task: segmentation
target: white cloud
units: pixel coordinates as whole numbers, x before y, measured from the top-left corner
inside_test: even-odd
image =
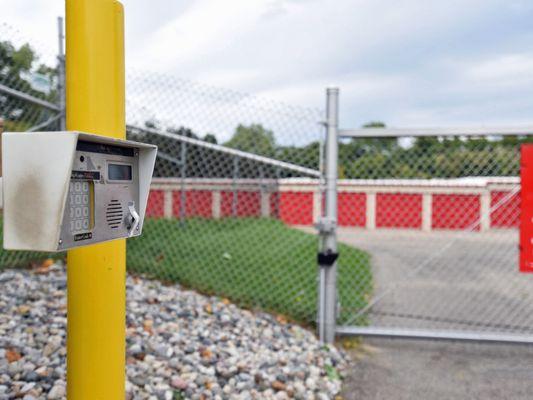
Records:
[[[1,33],[4,37],[0,37],[0,40],[17,40],[29,41],[37,47],[38,47],[51,58],[57,53],[58,49],[57,17],[64,15],[64,1],[58,0],[32,0],[20,1],[0,0],[0,22],[8,24],[16,30],[8,29],[3,29]]]
[[[126,12],[128,66],[191,79],[239,91],[256,93],[301,106],[323,107],[325,87],[331,83],[341,86],[342,110],[346,125],[359,125],[370,119],[380,119],[395,125],[445,124],[525,121],[533,105],[533,92],[527,90],[533,82],[533,56],[531,52],[533,5],[530,0],[337,0],[333,2],[325,0],[185,0],[181,1],[163,0],[124,0]],[[0,0],[1,20],[10,22],[29,35],[40,38],[56,49],[55,16],[63,12],[63,0]]]
[[[202,59],[215,49],[219,52],[230,46],[235,38],[245,34],[250,30],[258,18],[263,12],[268,1],[234,0],[230,2],[199,0],[194,3],[174,20],[168,22],[154,32],[150,34],[150,40],[146,42],[142,54],[146,64],[162,68],[167,70],[181,63],[194,62],[198,64],[202,64]]]
[[[471,81],[501,88],[510,88],[527,85],[533,83],[533,53],[525,53],[521,54],[517,53],[511,54],[503,54],[487,60],[478,60],[470,63],[470,65],[463,65],[464,73],[464,79]]]

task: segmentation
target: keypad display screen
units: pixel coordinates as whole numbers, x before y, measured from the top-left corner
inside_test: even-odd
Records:
[[[91,197],[94,192],[92,187],[93,183],[92,182],[84,181],[71,180],[69,188],[69,199],[68,203],[70,220],[70,229],[71,233],[75,233],[86,232],[92,229],[92,214],[91,206],[93,203]]]
[[[132,166],[125,164],[108,164],[108,179],[118,181],[122,180],[125,181],[132,181]]]

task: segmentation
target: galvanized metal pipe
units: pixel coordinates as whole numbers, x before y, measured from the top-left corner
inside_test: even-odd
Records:
[[[338,112],[339,88],[327,88],[326,121],[327,132],[326,134],[325,157],[325,219],[336,227],[337,217],[337,198],[338,154]],[[337,272],[337,261],[331,265],[323,266],[319,266],[321,270],[320,276],[323,282],[320,282],[321,291],[324,298],[319,300],[324,303],[319,306],[319,310],[322,310],[323,314],[322,318],[319,322],[321,335],[320,340],[325,343],[333,343],[335,339],[336,320],[337,308],[337,292],[336,288]],[[337,244],[336,229],[330,229],[322,235],[322,251],[337,252]]]
[[[445,137],[468,136],[510,136],[533,135],[533,125],[527,125],[525,126],[503,126],[499,127],[495,126],[449,127],[443,127],[437,128],[433,127],[423,128],[371,128],[349,129],[343,129],[339,130],[339,137],[371,138],[394,137]]]
[[[33,96],[9,87],[2,84],[0,84],[0,92],[19,99],[26,101],[53,111],[60,111],[60,109],[57,105],[42,99]]]
[[[64,44],[64,21],[62,17],[58,17],[58,104],[60,115],[60,130],[66,130],[66,94],[65,90],[66,86],[66,76]]]
[[[150,128],[140,127],[132,125],[127,125],[128,130],[134,130],[142,132],[150,133],[205,148],[213,150],[223,154],[226,154],[253,161],[281,168],[287,170],[297,172],[306,175],[319,178],[321,175],[320,171],[304,167],[294,164],[247,152],[230,148],[225,146],[210,143],[202,140],[190,138],[185,136],[173,133],[155,130]]]
[[[238,211],[238,199],[237,180],[239,176],[239,158],[235,157],[233,160],[233,180],[232,187],[233,185],[232,192],[232,215],[233,217],[237,217]]]
[[[185,223],[186,213],[186,200],[185,181],[187,174],[187,143],[183,142],[181,144],[181,163],[180,167],[181,179],[180,202],[180,206],[179,213],[180,222],[182,225]]]
[[[533,344],[533,335],[523,334],[490,333],[446,330],[429,330],[411,329],[389,328],[357,327],[359,326],[341,326],[336,329],[337,335],[352,336],[368,336],[393,338],[414,339],[443,340],[461,340],[481,342],[493,342],[523,344]]]

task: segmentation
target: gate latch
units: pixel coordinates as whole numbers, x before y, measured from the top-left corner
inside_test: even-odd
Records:
[[[318,265],[322,266],[326,266],[329,267],[333,265],[338,258],[339,257],[339,253],[338,252],[334,252],[330,249],[329,249],[324,252],[319,252],[318,255],[317,262],[318,260]]]

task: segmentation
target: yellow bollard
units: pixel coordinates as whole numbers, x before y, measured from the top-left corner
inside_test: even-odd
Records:
[[[67,258],[68,318],[67,337],[67,399],[72,400],[123,400],[125,396],[125,272],[126,256],[125,239],[69,251]],[[66,62],[67,112],[67,129],[112,136],[119,138],[125,138],[125,83],[124,60],[124,18],[122,5],[114,0],[66,0],[66,20],[67,42]]]

